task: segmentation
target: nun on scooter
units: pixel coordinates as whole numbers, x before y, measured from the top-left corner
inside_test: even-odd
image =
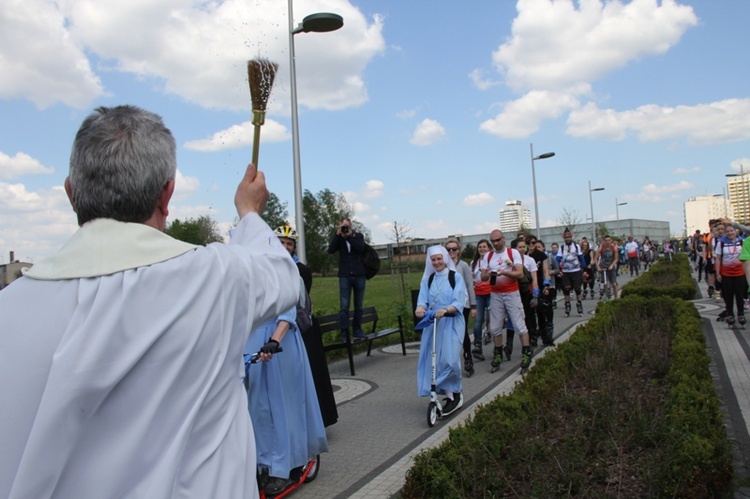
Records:
[[[455,271],[455,265],[444,246],[437,245],[428,248],[424,275],[421,281],[415,316],[422,320],[416,327],[423,327],[417,375],[419,397],[429,396],[431,389],[431,363],[433,336],[436,329],[436,369],[435,382],[437,393],[445,396],[442,405],[442,417],[446,416],[463,406],[461,357],[464,335],[464,318],[462,312],[466,299],[466,288],[461,274]],[[437,326],[433,327],[432,320],[437,320]]]

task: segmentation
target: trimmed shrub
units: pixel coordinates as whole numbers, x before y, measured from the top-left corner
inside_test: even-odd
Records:
[[[670,262],[662,258],[647,272],[623,287],[621,296],[639,295],[649,298],[659,296],[667,296],[690,301],[696,297],[697,290],[695,282],[692,277],[690,270],[688,256],[681,254],[675,254]]]
[[[480,407],[466,424],[451,431],[447,441],[418,455],[406,476],[403,497],[551,497],[555,496],[690,497],[722,496],[728,491],[732,473],[728,444],[719,409],[719,401],[711,381],[699,317],[691,305],[667,297],[651,298],[634,296],[598,305],[596,316],[552,352],[537,361],[530,375],[511,393]]]

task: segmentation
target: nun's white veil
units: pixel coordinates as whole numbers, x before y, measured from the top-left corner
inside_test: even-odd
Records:
[[[436,245],[428,248],[426,258],[426,263],[423,278],[428,277],[434,273],[441,275],[451,270],[456,271],[455,263],[453,261],[445,247],[441,245]],[[446,265],[446,269],[441,272],[437,272],[433,266],[431,261],[431,257],[437,254],[441,254]]]

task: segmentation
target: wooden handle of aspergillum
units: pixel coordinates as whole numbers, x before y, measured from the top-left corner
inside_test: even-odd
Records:
[[[260,137],[261,125],[254,125],[254,135],[253,142],[252,159],[252,163],[258,170],[259,149],[260,141]]]
[[[265,119],[265,111],[253,110],[252,117],[252,122],[254,126],[253,150],[252,155],[252,164],[258,169],[259,150],[260,142],[260,137],[261,127],[264,123]]]

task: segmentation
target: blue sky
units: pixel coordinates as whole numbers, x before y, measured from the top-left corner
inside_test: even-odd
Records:
[[[537,155],[554,150],[556,157],[535,162],[541,226],[556,225],[563,210],[576,212],[582,222],[590,215],[588,183],[606,190],[592,194],[596,220],[615,220],[615,200],[629,203],[619,209],[620,217],[669,220],[673,234],[684,230],[682,203],[692,196],[722,193],[728,173],[750,168],[750,29],[750,2],[743,0],[518,0],[475,0],[460,3],[441,0],[294,0],[295,24],[310,13],[329,11],[343,15],[345,26],[335,33],[295,35],[303,188],[316,192],[326,188],[345,195],[377,243],[390,242],[393,221],[408,225],[414,238],[488,232],[497,225],[498,211],[508,199],[519,199],[534,212],[529,143]],[[251,157],[250,100],[245,65],[249,58],[264,56],[280,64],[261,141],[260,162],[271,191],[288,204],[291,222],[294,218],[287,3],[281,0],[134,0],[114,3],[95,0],[6,0],[0,14],[0,263],[8,261],[8,252],[32,262],[55,251],[78,227],[63,190],[72,140],[83,118],[95,107],[129,103],[160,113],[177,138],[179,172],[171,219],[211,214],[225,229],[234,221],[233,190]]]

